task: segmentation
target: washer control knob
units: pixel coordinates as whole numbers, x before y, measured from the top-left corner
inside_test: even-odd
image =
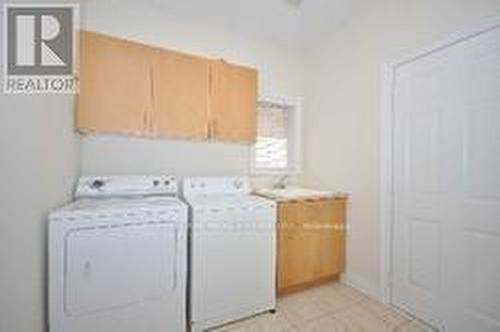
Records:
[[[105,182],[102,180],[96,179],[98,180],[94,180],[91,184],[90,186],[92,189],[96,189],[98,190],[103,189],[101,188],[105,186]]]
[[[240,180],[234,180],[233,182],[233,186],[237,189],[241,189],[243,186],[243,182]]]

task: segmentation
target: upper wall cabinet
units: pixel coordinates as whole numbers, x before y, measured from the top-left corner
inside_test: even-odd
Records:
[[[152,119],[152,130],[154,135],[184,138],[207,139],[209,134],[209,96],[210,60],[168,51],[159,50],[153,65],[153,89],[154,103]]]
[[[76,127],[80,130],[107,133],[129,134],[158,137],[169,137],[247,143],[256,141],[257,107],[257,72],[252,69],[226,63],[155,48],[90,32],[81,32],[80,93],[77,99]]]
[[[80,58],[80,92],[77,99],[76,125],[78,129],[97,132],[142,135],[147,133],[148,117],[152,109],[151,86],[151,65],[154,53],[148,48],[139,44],[108,37],[96,33],[82,32],[80,40],[81,49]]]
[[[212,119],[211,135],[215,140],[240,142],[245,143],[253,143],[256,139],[257,115],[257,71],[253,69],[234,65],[221,61],[214,61],[212,64],[211,79],[211,99],[210,110]]]

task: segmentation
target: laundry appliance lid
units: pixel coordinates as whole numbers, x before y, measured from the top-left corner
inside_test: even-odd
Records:
[[[81,198],[69,204],[65,207],[51,214],[51,218],[72,218],[85,217],[89,218],[104,217],[114,217],[152,215],[157,216],[172,213],[180,213],[187,208],[184,203],[179,199],[175,197],[161,196],[151,196],[147,197],[122,197],[100,198]]]
[[[266,208],[274,208],[277,204],[270,200],[254,195],[244,195],[202,195],[187,197],[186,199],[193,208],[197,210],[201,209],[218,210],[245,209]]]

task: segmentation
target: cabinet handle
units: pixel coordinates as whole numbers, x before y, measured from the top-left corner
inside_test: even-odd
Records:
[[[212,129],[212,135],[213,139],[216,139],[217,137],[217,123],[214,119]]]
[[[210,123],[208,121],[205,126],[205,135],[207,139],[211,139]]]
[[[150,95],[151,101],[150,110],[149,114],[150,115],[146,114],[146,131],[150,134],[156,133],[156,128],[153,128],[153,116],[155,108],[155,93],[154,70],[153,66],[148,67],[150,71],[149,75],[150,79]]]
[[[149,131],[148,118],[148,114],[147,110],[146,110],[143,115],[143,127],[146,133],[150,132]]]
[[[212,140],[213,138],[213,116],[212,112],[213,102],[213,98],[214,92],[213,94],[214,86],[214,72],[215,68],[213,63],[211,61],[208,66],[208,72],[209,76],[208,83],[208,91],[209,97],[208,110],[208,114],[207,121],[208,119],[207,128],[206,126],[208,140]]]

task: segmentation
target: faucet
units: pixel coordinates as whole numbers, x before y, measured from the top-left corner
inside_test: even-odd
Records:
[[[284,174],[286,175],[281,176],[275,184],[273,185],[273,189],[285,189],[287,185],[287,183],[289,179],[289,175],[288,174]]]

